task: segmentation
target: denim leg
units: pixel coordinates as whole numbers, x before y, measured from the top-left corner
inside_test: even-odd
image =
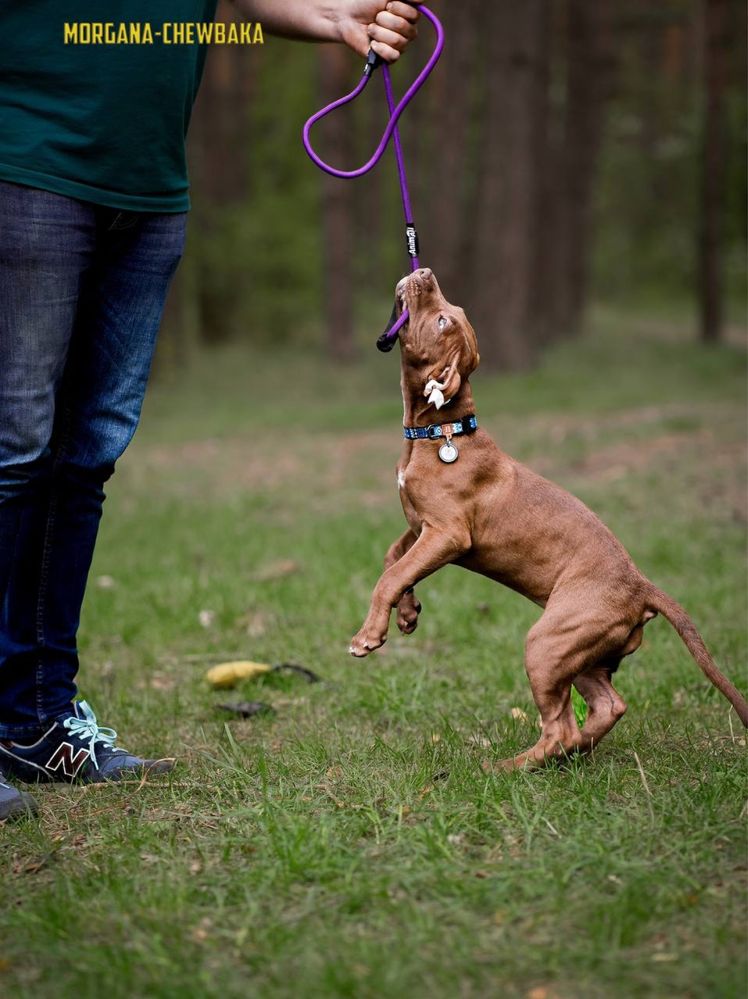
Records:
[[[83,203],[48,192],[0,182],[0,722],[12,722],[20,734],[39,730],[37,695],[40,664],[34,651],[39,637],[36,602],[32,599],[19,607],[11,592],[33,589],[42,559],[43,535],[50,495],[52,459],[51,445],[57,402],[86,273],[92,262],[96,229],[95,209]]]
[[[43,532],[35,535],[34,572],[17,572],[8,586],[9,602],[23,616],[33,604],[36,632],[33,644],[0,661],[0,738],[27,734],[28,717],[6,695],[1,680],[6,667],[19,668],[29,679],[28,656],[35,664],[33,697],[36,731],[68,708],[76,692],[75,679],[78,668],[76,636],[104,498],[104,486],[137,426],[168,286],[183,251],[185,215],[129,215],[96,208],[96,244],[93,264],[85,276],[56,408],[49,479],[49,498]]]

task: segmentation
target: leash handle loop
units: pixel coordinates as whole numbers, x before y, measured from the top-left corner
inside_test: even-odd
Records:
[[[428,7],[419,4],[419,10],[432,24],[436,33],[436,44],[431,56],[423,69],[398,103],[390,108],[390,118],[379,144],[371,158],[361,167],[351,170],[339,169],[324,161],[316,152],[311,142],[311,131],[315,124],[339,108],[355,100],[364,90],[376,69],[383,61],[371,49],[361,79],[353,91],[323,108],[308,119],[303,128],[303,143],[307,153],[316,166],[332,176],[342,179],[355,179],[365,175],[377,165],[393,135],[400,117],[433,71],[442,54],[444,43],[444,31],[440,21]],[[383,63],[382,70],[386,90],[391,91],[391,79],[389,67]]]

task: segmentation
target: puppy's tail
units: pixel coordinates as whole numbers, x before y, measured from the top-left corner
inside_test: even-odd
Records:
[[[674,600],[665,593],[653,585],[646,601],[649,606],[663,615],[675,629],[696,662],[710,682],[722,693],[735,709],[743,725],[748,729],[748,703],[731,681],[727,679],[715,664],[692,620],[683,608]]]

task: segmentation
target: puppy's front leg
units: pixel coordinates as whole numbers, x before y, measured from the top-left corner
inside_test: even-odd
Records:
[[[368,615],[361,629],[351,642],[350,653],[357,657],[363,657],[386,642],[391,610],[402,598],[405,591],[438,569],[462,556],[470,547],[469,533],[459,534],[453,528],[449,530],[426,526],[417,540],[407,552],[384,572],[374,590]]]
[[[418,623],[418,617],[422,608],[420,603],[416,597],[414,589],[410,587],[404,592],[397,605],[397,625],[402,634],[411,634],[416,630]],[[384,568],[388,569],[401,559],[406,552],[410,550],[417,540],[417,535],[410,529],[390,546],[384,560]]]

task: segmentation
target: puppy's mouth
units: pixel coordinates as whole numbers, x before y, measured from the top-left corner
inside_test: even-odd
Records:
[[[396,294],[395,305],[398,317],[406,308],[413,317],[429,292],[435,291],[435,279],[432,271],[427,268],[423,268],[403,278],[396,287]]]
[[[430,293],[438,290],[438,286],[431,270],[427,268],[422,268],[403,278],[396,287],[394,304],[391,317],[385,331],[377,340],[377,347],[384,352],[389,352],[394,345],[396,337],[395,332],[404,333],[410,327],[409,320],[413,318],[417,309],[423,305],[424,298],[431,297]]]
[[[395,309],[397,317],[399,318],[408,306],[406,299],[406,290],[409,278],[405,278],[397,284],[395,300]]]

